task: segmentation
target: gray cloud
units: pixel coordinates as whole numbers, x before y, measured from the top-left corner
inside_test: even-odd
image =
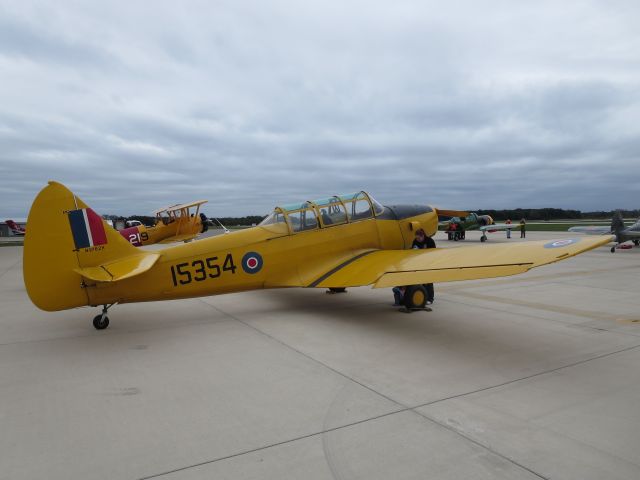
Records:
[[[555,207],[589,209],[638,208],[640,188],[640,34],[637,30],[640,8],[636,1],[546,2],[524,5],[506,1],[398,2],[294,2],[285,0],[269,2],[109,2],[104,4],[19,2],[0,10],[0,215],[25,218],[33,196],[51,178],[65,183],[100,213],[146,213],[163,204],[200,198],[211,200],[205,211],[218,215],[266,213],[273,205],[363,189],[387,203],[424,202],[452,208]]]

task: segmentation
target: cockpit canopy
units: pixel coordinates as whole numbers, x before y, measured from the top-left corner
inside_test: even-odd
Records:
[[[298,204],[285,205],[278,207],[259,224],[263,226],[278,223],[286,223],[292,233],[343,224],[372,218],[384,213],[384,207],[364,191],[325,198]]]

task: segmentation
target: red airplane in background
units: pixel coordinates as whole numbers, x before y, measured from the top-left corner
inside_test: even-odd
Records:
[[[5,222],[8,226],[11,232],[14,236],[24,236],[26,232],[25,228],[18,225],[12,220],[6,220]]]

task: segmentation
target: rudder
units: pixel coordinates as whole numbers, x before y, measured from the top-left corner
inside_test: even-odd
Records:
[[[84,268],[94,267],[116,260],[121,257],[136,253],[136,249],[132,246],[81,200],[62,184],[50,181],[48,185],[39,193],[33,203],[28,216],[23,256],[23,269],[25,286],[32,302],[42,310],[54,311],[89,305],[90,301],[83,278],[77,271]]]

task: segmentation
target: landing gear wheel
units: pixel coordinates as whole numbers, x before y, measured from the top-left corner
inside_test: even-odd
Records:
[[[95,316],[93,320],[93,325],[97,330],[101,330],[106,329],[109,325],[109,319],[106,315],[102,314],[98,314],[100,315]]]
[[[640,246],[640,240],[633,240],[633,244],[634,243],[636,247]]]
[[[424,309],[426,304],[427,296],[427,292],[424,286],[420,285],[412,285],[407,287],[403,299],[405,307],[410,310],[420,309]]]
[[[615,248],[617,247],[613,246],[615,247],[611,247],[610,251],[611,253],[615,253]]]
[[[346,293],[346,288],[342,287],[332,287],[334,288],[329,288],[327,292],[325,292],[329,294]]]
[[[102,313],[93,318],[93,325],[97,330],[101,330],[106,329],[109,325],[109,319],[107,316],[108,309],[119,302],[115,302],[115,303],[103,305]]]
[[[487,239],[487,237],[483,235],[484,236],[481,236],[480,240],[481,242],[485,242]]]

